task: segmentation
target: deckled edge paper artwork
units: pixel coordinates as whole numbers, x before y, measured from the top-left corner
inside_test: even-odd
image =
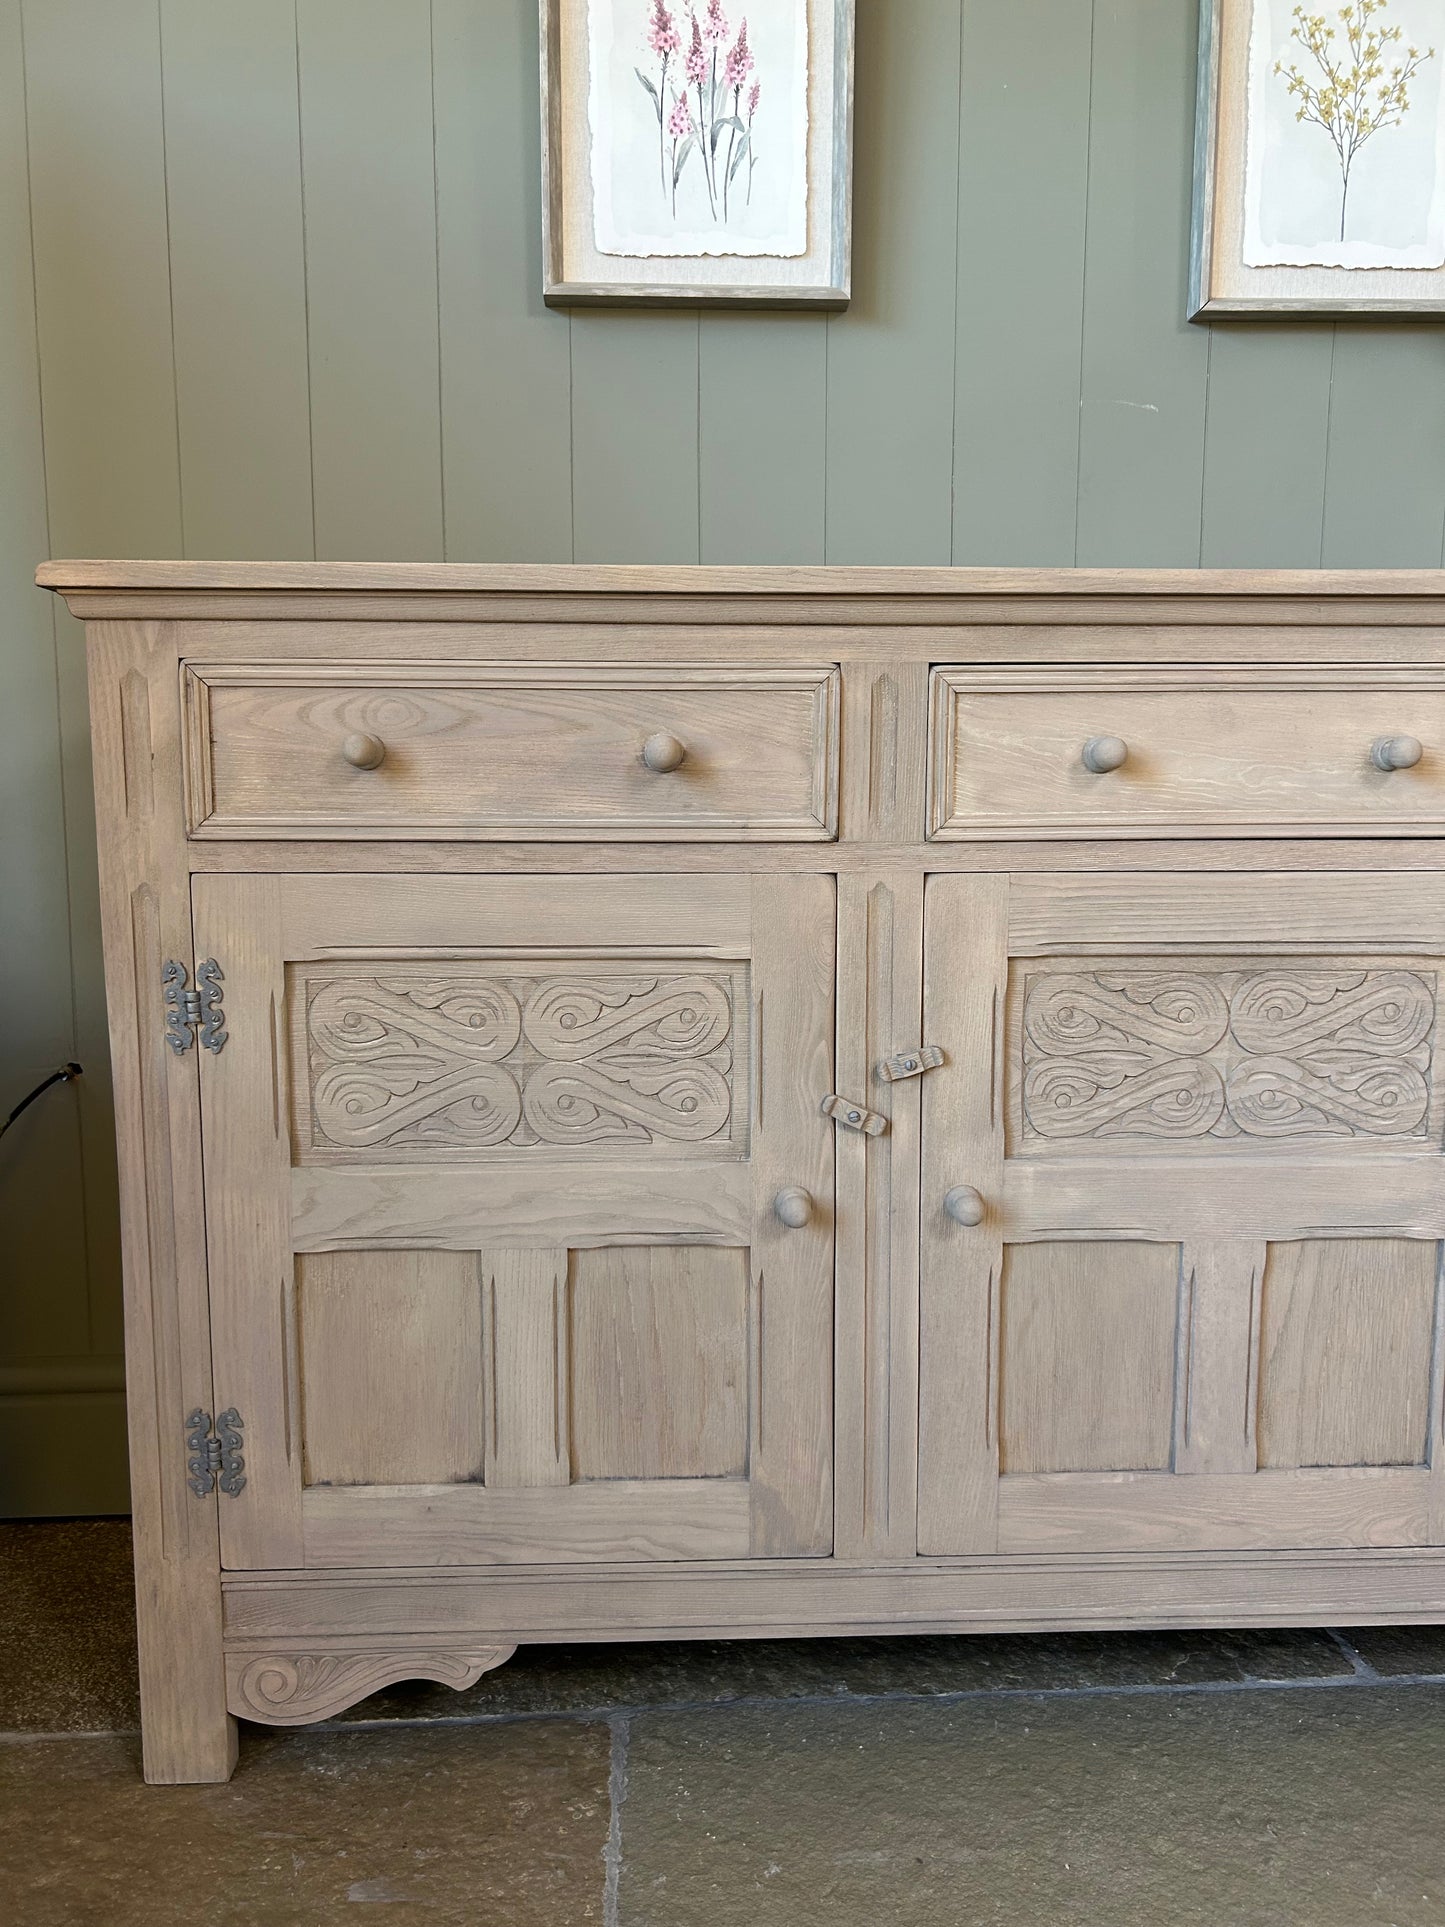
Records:
[[[801,257],[808,251],[809,53],[808,0],[746,0],[746,9],[727,0],[588,0],[591,164],[596,248],[602,254],[627,257]]]
[[[1445,0],[1350,0],[1317,13],[1293,0],[1254,0],[1249,49],[1243,264],[1250,268],[1438,269],[1445,265]]]

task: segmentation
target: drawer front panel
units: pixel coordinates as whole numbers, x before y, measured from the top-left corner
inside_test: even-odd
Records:
[[[827,840],[836,834],[840,676],[836,666],[615,668],[568,665],[187,664],[182,668],[189,833],[197,837],[432,838]]]
[[[946,840],[1026,834],[1054,837],[1209,835],[1438,835],[1445,827],[1445,674],[1437,670],[1292,670],[1267,667],[1256,670],[934,670],[929,835]],[[1408,767],[1381,768],[1373,758],[1376,746],[1403,740],[1406,758],[1418,747],[1419,759]]]

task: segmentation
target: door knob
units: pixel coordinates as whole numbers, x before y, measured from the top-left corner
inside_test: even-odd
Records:
[[[1089,739],[1084,746],[1082,756],[1084,767],[1091,772],[1100,774],[1113,772],[1123,766],[1128,759],[1129,751],[1127,743],[1117,736],[1102,736]]]
[[[985,1214],[985,1201],[981,1193],[973,1186],[961,1185],[948,1190],[943,1201],[944,1212],[953,1222],[966,1227],[975,1227],[981,1223]]]
[[[1411,736],[1404,735],[1377,739],[1371,747],[1371,760],[1376,768],[1386,772],[1416,767],[1422,759],[1423,749],[1419,740]]]
[[[382,739],[372,734],[358,732],[348,735],[342,743],[342,755],[349,764],[358,769],[369,770],[379,767],[386,756],[386,745]]]
[[[789,1187],[781,1190],[776,1194],[773,1207],[776,1215],[782,1224],[791,1229],[800,1229],[806,1227],[812,1219],[814,1206],[812,1197],[807,1190],[799,1187]]]
[[[685,761],[687,753],[686,746],[675,736],[662,731],[648,736],[642,747],[642,759],[647,768],[657,773],[670,773],[676,771]]]

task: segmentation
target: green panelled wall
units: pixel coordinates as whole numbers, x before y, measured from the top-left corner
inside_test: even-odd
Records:
[[[1430,323],[1189,326],[1184,320],[1197,0],[858,0],[854,304],[842,317],[549,314],[541,303],[535,0],[0,0],[0,1112],[71,1054],[87,1077],[48,1094],[0,1145],[0,1512],[122,1508],[119,1285],[83,670],[77,625],[28,581],[44,554],[588,561],[1439,566],[1445,537],[1445,331]]]

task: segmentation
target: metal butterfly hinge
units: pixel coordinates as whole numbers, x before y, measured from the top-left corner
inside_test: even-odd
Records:
[[[196,965],[196,987],[187,988],[187,967],[175,960],[167,960],[163,966],[162,977],[167,1042],[177,1055],[182,1055],[191,1049],[198,1035],[202,1048],[219,1055],[228,1038],[222,1001],[223,971],[213,957]]]

